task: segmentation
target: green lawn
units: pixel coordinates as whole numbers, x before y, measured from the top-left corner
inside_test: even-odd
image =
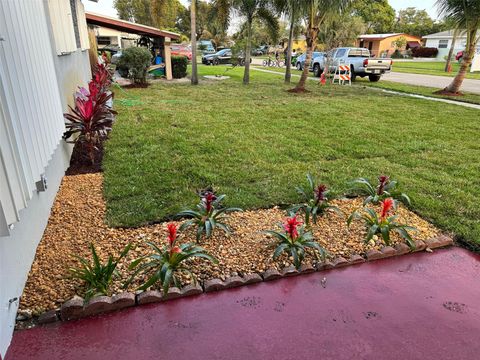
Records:
[[[399,72],[410,73],[423,74],[445,76],[449,76],[454,77],[457,73],[459,69],[459,63],[455,61],[452,64],[452,72],[448,73],[444,72],[445,62],[432,62],[424,61],[426,62],[416,61],[395,61],[394,59],[393,69],[391,69],[395,72]],[[468,72],[465,78],[474,79],[480,79],[480,72],[476,72],[472,73]]]
[[[227,205],[256,208],[297,202],[295,186],[304,181],[305,174],[310,171],[340,194],[347,190],[349,180],[361,176],[373,178],[384,172],[400,181],[405,191],[412,197],[414,210],[443,228],[471,241],[480,242],[480,186],[477,178],[480,173],[479,111],[423,100],[387,94],[358,87],[321,87],[309,83],[312,92],[301,95],[288,93],[280,76],[251,71],[251,86],[241,85],[243,69],[238,68],[227,72],[232,78],[222,82],[203,83],[195,88],[185,84],[155,84],[146,89],[131,89],[124,93],[117,92],[116,105],[119,114],[106,149],[104,164],[108,223],[115,226],[134,226],[167,218],[184,208],[192,206],[198,201],[194,191],[210,186],[227,195]],[[225,68],[200,66],[201,74],[215,74],[223,72]],[[126,97],[143,101],[132,106],[121,105],[121,99]]]
[[[480,95],[478,94],[464,92],[462,96],[453,97],[441,95],[434,94],[434,92],[438,90],[438,88],[405,84],[389,81],[380,80],[380,81],[374,83],[370,82],[366,79],[358,79],[354,85],[359,85],[373,87],[407,93],[422,95],[430,97],[441,98],[456,101],[471,103],[476,104],[480,104]]]
[[[476,104],[480,104],[480,95],[478,94],[463,92],[463,96],[455,97],[434,94],[435,91],[440,90],[437,88],[405,84],[389,81],[381,80],[378,82],[371,82],[366,78],[360,78],[358,76],[354,84],[355,85],[374,87],[389,90],[407,93],[422,95],[430,97],[441,98],[456,101],[471,103]],[[268,68],[257,66],[258,68],[270,70],[284,74],[285,72],[285,68]],[[300,75],[302,72],[292,68],[292,74]],[[292,77],[293,81],[299,78]],[[309,77],[313,77],[312,73]]]

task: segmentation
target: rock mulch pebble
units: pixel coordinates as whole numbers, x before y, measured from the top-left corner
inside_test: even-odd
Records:
[[[166,222],[132,229],[110,228],[104,223],[105,203],[102,194],[103,175],[98,173],[65,177],[56,198],[44,236],[38,247],[20,304],[20,313],[28,313],[35,316],[57,308],[76,294],[83,295],[83,284],[71,278],[69,269],[78,265],[78,261],[73,255],[91,258],[89,244],[93,243],[103,261],[111,254],[117,255],[130,241],[137,245],[120,264],[118,269],[123,276],[115,279],[110,296],[127,291],[134,292],[141,283],[141,279],[132,282],[126,290],[121,287],[129,275],[128,266],[133,259],[149,253],[149,248],[144,242],[152,241],[163,245],[166,241]],[[201,244],[208,252],[219,260],[218,264],[212,264],[200,259],[191,260],[190,266],[197,279],[203,282],[214,279],[226,280],[231,277],[262,273],[270,269],[287,272],[293,261],[284,254],[276,261],[272,261],[273,239],[261,231],[278,229],[277,224],[283,221],[286,216],[286,211],[276,207],[271,209],[246,211],[232,214],[227,221],[234,231],[229,237],[219,230],[209,239],[204,239]],[[354,210],[361,207],[362,199],[343,199],[333,201],[346,216],[332,212],[321,218],[313,228],[315,239],[329,251],[329,259],[336,264],[346,259],[363,261],[359,254],[373,258],[382,258],[382,251],[388,251],[379,239],[370,244],[364,244],[365,230],[360,222],[353,223],[349,230],[346,225],[346,217]],[[440,230],[403,207],[397,209],[398,221],[416,227],[419,231],[411,233],[416,241],[427,240],[440,234]],[[307,272],[317,260],[310,251],[303,262]],[[392,246],[401,249],[406,245],[395,234],[392,238]],[[193,232],[186,232],[180,236],[179,242],[194,241]],[[193,280],[186,276],[182,280],[182,285],[192,284]],[[232,286],[237,286],[233,280],[229,280]]]

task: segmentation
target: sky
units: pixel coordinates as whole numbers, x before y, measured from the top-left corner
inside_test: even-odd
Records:
[[[436,0],[388,0],[391,6],[397,11],[408,7],[415,7],[418,9],[425,9],[433,19],[437,18],[437,13],[435,5]],[[116,11],[113,7],[113,0],[100,0],[96,3],[92,1],[87,0],[83,0],[83,2],[87,11],[94,12],[114,17],[118,17]],[[180,2],[187,6],[188,0],[180,0]]]

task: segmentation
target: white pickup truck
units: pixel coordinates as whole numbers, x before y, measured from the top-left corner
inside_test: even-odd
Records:
[[[334,72],[338,65],[349,65],[351,70],[351,80],[354,81],[357,76],[363,77],[368,76],[370,81],[375,82],[380,80],[382,74],[390,71],[393,63],[392,59],[388,58],[372,58],[369,50],[365,48],[344,47],[340,48],[336,48],[328,52],[326,56],[321,56],[314,58],[312,68],[315,76],[319,77],[323,72],[328,61],[330,72]]]

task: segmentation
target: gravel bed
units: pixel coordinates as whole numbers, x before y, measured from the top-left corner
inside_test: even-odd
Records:
[[[104,223],[105,203],[102,194],[103,174],[97,173],[64,177],[62,184],[55,201],[46,230],[38,247],[20,304],[20,310],[37,315],[56,308],[76,294],[83,295],[82,284],[70,277],[69,268],[79,265],[73,254],[90,258],[89,244],[93,243],[102,259],[107,258],[109,254],[118,254],[130,241],[137,245],[119,265],[119,270],[123,277],[115,278],[112,294],[121,292],[123,283],[129,275],[127,268],[130,262],[137,257],[149,253],[149,248],[144,241],[155,241],[162,245],[166,240],[166,222],[134,229],[110,228]],[[269,268],[282,268],[291,264],[291,260],[285,254],[276,261],[272,260],[272,238],[261,232],[267,230],[278,230],[277,224],[283,221],[286,216],[286,211],[276,207],[271,209],[247,211],[232,214],[228,221],[233,230],[233,235],[227,236],[219,230],[209,239],[203,240],[201,244],[208,252],[219,260],[219,264],[214,265],[200,259],[191,260],[191,269],[199,281],[217,277],[223,279],[232,275],[264,271]],[[344,199],[333,201],[346,215],[342,216],[333,211],[322,218],[313,227],[314,238],[329,251],[330,257],[341,256],[346,258],[354,254],[362,254],[371,249],[380,249],[382,244],[377,238],[376,244],[364,244],[365,230],[360,222],[354,222],[349,230],[346,224],[346,217],[355,209],[361,206],[362,199]],[[414,240],[426,240],[441,233],[434,226],[402,207],[397,210],[399,217],[398,222],[408,224],[417,228],[417,232],[412,233]],[[186,232],[180,236],[179,242],[194,241],[193,232]],[[133,291],[142,283],[140,279],[131,284],[128,290]],[[308,253],[305,263],[313,263],[315,259],[312,253]],[[403,241],[395,234],[392,239],[393,244]],[[184,284],[191,283],[191,279],[186,276],[182,279]]]

